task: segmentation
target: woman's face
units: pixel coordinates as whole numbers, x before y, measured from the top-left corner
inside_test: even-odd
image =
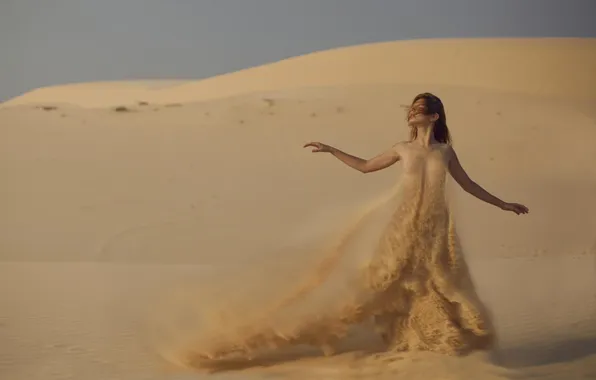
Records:
[[[407,119],[409,126],[423,126],[432,124],[436,119],[436,115],[428,115],[426,105],[425,99],[418,99],[412,104],[408,110]]]

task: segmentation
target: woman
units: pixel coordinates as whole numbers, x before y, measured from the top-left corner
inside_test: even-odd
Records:
[[[221,331],[210,329],[193,350],[202,357],[217,358],[236,352],[251,355],[261,348],[274,348],[305,343],[320,346],[326,354],[332,353],[337,340],[346,335],[352,326],[373,319],[389,350],[428,350],[448,354],[460,354],[473,349],[486,348],[493,342],[494,335],[489,318],[476,294],[465,262],[460,252],[453,221],[444,192],[445,179],[447,171],[468,192],[484,201],[517,214],[525,214],[529,210],[521,204],[505,202],[492,195],[470,179],[462,168],[451,144],[444,108],[439,98],[429,93],[417,95],[407,115],[412,140],[396,144],[392,149],[369,160],[361,159],[319,142],[308,143],[304,147],[314,147],[313,152],[328,152],[349,166],[364,173],[382,170],[401,160],[405,167],[400,183],[392,192],[345,230],[341,237],[323,251],[320,263],[280,297],[270,301],[256,316],[247,317],[247,312],[227,310],[227,315],[236,315],[234,321],[227,320]]]
[[[400,218],[399,227],[391,226],[395,230],[384,237],[387,246],[394,246],[384,251],[395,252],[399,231],[404,241],[416,241],[402,245],[401,250],[407,255],[418,250],[426,250],[427,257],[417,258],[413,264],[409,257],[404,257],[392,271],[391,280],[383,288],[387,294],[392,294],[386,290],[396,286],[402,290],[401,298],[409,298],[397,308],[376,314],[376,321],[385,341],[397,349],[413,348],[412,343],[419,348],[452,353],[490,344],[493,337],[486,313],[481,312],[482,306],[475,294],[463,258],[456,252],[458,248],[452,221],[443,195],[446,170],[465,191],[485,202],[518,215],[528,213],[528,208],[522,204],[505,202],[491,194],[471,179],[462,167],[452,146],[443,103],[438,97],[430,93],[422,93],[415,97],[407,115],[407,121],[410,128],[410,141],[400,142],[387,151],[369,160],[362,159],[320,142],[310,142],[303,147],[313,147],[313,151],[330,153],[347,165],[363,173],[375,172],[389,167],[399,161],[403,161],[405,190],[402,194],[402,202],[395,216]],[[403,295],[405,287],[395,279],[395,272],[412,277],[408,297]],[[431,239],[413,239],[408,233],[431,236]],[[431,322],[446,324],[447,331],[440,331]],[[446,251],[452,261],[451,266],[441,257]],[[407,338],[402,335],[417,329],[416,336]],[[426,315],[422,318],[415,315],[416,307]],[[411,224],[424,224],[425,228],[417,228]],[[448,247],[445,251],[442,239],[446,239]],[[422,307],[422,303],[434,305],[429,308]],[[403,197],[410,197],[410,206],[403,206],[409,202]],[[438,266],[428,268],[429,263]],[[466,321],[465,313],[470,320]]]

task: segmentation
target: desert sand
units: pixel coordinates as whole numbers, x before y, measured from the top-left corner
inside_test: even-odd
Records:
[[[374,378],[445,379],[596,379],[596,147],[596,74],[596,39],[472,39],[389,42],[320,52],[200,81],[71,84],[36,90],[0,104],[0,170],[3,180],[0,223],[0,377],[8,379],[328,379]],[[249,361],[234,358],[206,364],[182,352],[178,343],[196,332],[194,317],[217,312],[210,290],[227,290],[218,301],[235,300],[248,314],[255,313],[265,296],[254,290],[264,283],[278,297],[319,259],[316,247],[327,237],[345,230],[366,206],[379,200],[401,176],[400,164],[384,171],[362,175],[330,157],[310,153],[301,146],[312,139],[322,141],[367,158],[408,137],[403,108],[419,92],[437,93],[446,105],[447,119],[460,160],[472,178],[504,200],[527,204],[531,213],[521,217],[486,205],[449,183],[449,193],[463,249],[478,294],[490,312],[498,338],[495,348],[457,357],[428,352],[378,353],[379,339],[364,327],[354,332],[336,356],[326,357],[311,347],[275,351]]]

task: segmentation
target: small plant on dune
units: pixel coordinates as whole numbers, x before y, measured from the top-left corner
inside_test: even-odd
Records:
[[[275,100],[270,98],[264,98],[263,100],[267,105],[269,107],[273,107],[275,104]]]
[[[113,109],[116,112],[131,112],[132,110],[125,106],[118,106]]]
[[[58,107],[54,106],[39,106],[38,108],[45,111],[53,111],[58,109]]]
[[[140,106],[148,106],[149,104],[148,102],[144,101],[139,101],[138,104]]]

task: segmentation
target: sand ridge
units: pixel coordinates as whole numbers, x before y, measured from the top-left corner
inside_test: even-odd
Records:
[[[340,48],[308,54],[198,81],[143,81],[72,84],[38,89],[3,103],[1,107],[35,103],[63,103],[86,107],[106,107],[148,102],[162,104],[197,102],[259,92],[276,92],[299,88],[337,86],[360,84],[415,83],[428,85],[469,86],[502,91],[511,91],[564,98],[572,94],[580,98],[596,98],[596,79],[593,74],[593,63],[596,59],[596,39],[584,38],[519,38],[515,39],[480,38],[476,39],[429,39],[385,42]]]

